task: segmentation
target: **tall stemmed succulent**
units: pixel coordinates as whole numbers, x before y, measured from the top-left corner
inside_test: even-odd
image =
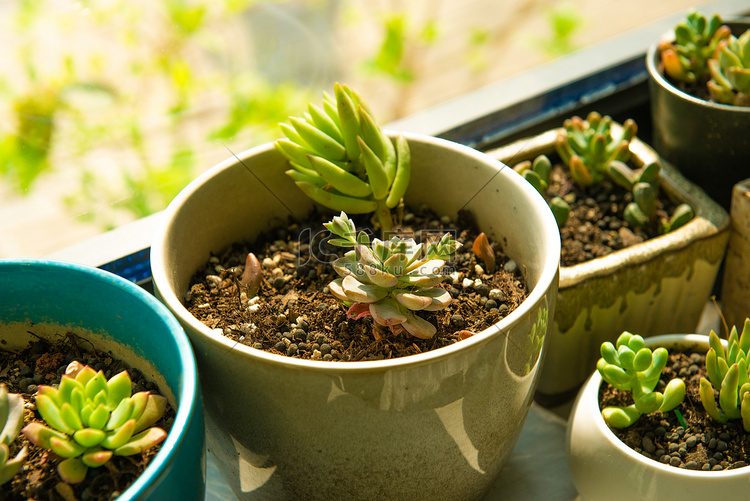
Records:
[[[102,466],[110,460],[113,455],[122,456],[134,455],[155,446],[166,438],[167,433],[159,427],[150,427],[159,420],[166,410],[166,398],[146,391],[131,395],[131,380],[126,370],[107,380],[102,372],[72,361],[62,378],[58,388],[47,386],[39,386],[36,398],[37,411],[51,428],[36,422],[27,425],[22,431],[33,443],[50,450],[65,459],[58,465],[58,473],[63,480],[69,483],[79,483],[85,478],[88,468]]]
[[[16,439],[23,425],[24,402],[20,395],[13,394],[9,394],[5,385],[0,383],[0,485],[4,484],[12,479],[15,475],[22,467],[27,456],[27,448],[23,447],[21,451],[13,458],[10,457],[10,446]]]
[[[707,85],[712,98],[717,102],[739,106],[750,106],[750,30],[746,30],[739,38],[730,35],[719,42],[716,47],[714,57],[707,62],[711,78]]]
[[[514,170],[520,174],[546,198],[547,192],[549,187],[552,165],[548,157],[544,155],[540,155],[532,161],[524,161],[514,166]],[[565,200],[559,197],[554,197],[547,201],[559,227],[562,227],[567,220],[570,212],[570,206]]]
[[[691,10],[686,17],[674,27],[675,41],[662,41],[659,45],[660,57],[666,74],[675,81],[687,83],[693,83],[700,82],[708,76],[709,68],[708,62],[713,56],[719,42],[730,36],[731,32],[728,26],[722,24],[722,20],[718,14],[714,14],[710,20],[698,11]]]
[[[678,378],[671,380],[666,386],[664,393],[654,391],[668,360],[668,351],[662,347],[652,350],[646,347],[642,337],[624,331],[618,338],[615,345],[608,341],[601,345],[601,357],[597,363],[597,369],[605,381],[619,390],[631,392],[635,404],[625,407],[610,406],[602,409],[602,416],[611,427],[622,428],[631,426],[641,415],[657,411],[667,412],[676,408],[683,399],[686,392],[684,381]]]
[[[624,216],[631,227],[647,227],[655,215],[659,187],[658,183],[661,167],[658,162],[650,163],[636,172],[622,162],[614,161],[609,165],[609,175],[619,185],[632,192],[634,201],[628,204],[624,211]],[[689,204],[683,203],[678,206],[669,220],[662,221],[660,225],[660,232],[664,234],[679,228],[691,220],[694,215],[693,209]]]
[[[445,278],[439,273],[446,261],[452,258],[460,245],[447,233],[437,242],[416,244],[413,239],[394,237],[387,241],[375,239],[371,242],[367,234],[361,231],[357,234],[355,225],[344,212],[323,225],[337,237],[329,240],[330,244],[352,249],[332,264],[340,277],[329,284],[329,289],[336,298],[350,306],[347,315],[354,320],[371,315],[375,323],[375,336],[380,337],[379,330],[387,326],[394,333],[406,332],[418,338],[431,338],[436,332],[436,327],[415,313],[420,310],[433,311],[445,308],[451,301],[450,293],[437,285]]]
[[[700,397],[707,414],[717,422],[724,423],[731,419],[742,419],[745,431],[750,432],[750,377],[747,358],[750,351],[750,319],[747,319],[739,337],[736,327],[732,328],[728,341],[728,349],[725,350],[719,338],[712,330],[709,336],[710,347],[706,356],[706,371],[709,379],[700,378]],[[713,389],[718,389],[719,406],[717,407]]]
[[[347,86],[336,84],[334,88],[335,99],[325,93],[322,107],[309,104],[307,113],[302,117],[290,117],[289,123],[279,125],[287,138],[277,140],[274,145],[289,161],[292,168],[286,172],[306,195],[316,202],[331,209],[352,214],[373,213],[384,235],[390,231],[393,223],[390,210],[399,204],[409,184],[411,165],[409,146],[405,138],[400,135],[394,142],[386,135],[375,121],[367,105],[355,91]]]
[[[564,163],[569,167],[571,175],[578,184],[585,187],[601,182],[608,173],[610,164],[614,161],[627,162],[631,155],[628,142],[636,135],[637,127],[634,121],[629,119],[623,124],[622,133],[619,138],[614,138],[611,131],[612,119],[608,116],[602,117],[599,113],[591,112],[584,121],[578,115],[566,120],[563,125],[564,131],[560,133],[556,139],[555,148]]]

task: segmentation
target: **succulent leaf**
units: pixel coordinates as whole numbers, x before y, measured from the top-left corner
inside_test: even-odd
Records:
[[[409,146],[407,141],[403,135],[399,135],[396,142],[397,161],[392,186],[385,203],[388,208],[393,208],[398,204],[405,193],[410,181],[411,173],[411,159]]]
[[[134,433],[138,433],[143,430],[155,424],[165,413],[167,406],[167,398],[161,395],[150,394],[148,398],[146,406],[143,412],[136,422]]]
[[[675,378],[668,383],[663,393],[664,397],[663,402],[659,410],[660,412],[665,413],[670,411],[677,407],[681,403],[685,396],[686,392],[686,387],[684,381],[681,379]]]
[[[436,332],[436,327],[431,323],[407,310],[405,314],[407,317],[407,321],[401,324],[408,333],[415,337],[423,339],[430,339]]]
[[[86,448],[97,446],[104,440],[106,436],[105,432],[99,429],[86,428],[84,429],[80,429],[73,434],[75,441],[80,445]]]
[[[95,450],[90,450],[85,453],[81,455],[81,462],[87,467],[96,468],[104,465],[112,458],[113,454],[112,450],[97,449],[93,449]]]
[[[101,444],[107,449],[114,450],[126,444],[130,440],[136,429],[136,419],[131,419],[127,421],[113,433],[107,435]]]
[[[16,439],[23,425],[23,400],[20,395],[8,393],[6,386],[0,383],[0,406],[2,410],[0,417],[0,443],[9,445]]]
[[[634,405],[633,406],[623,407],[607,407],[602,410],[602,415],[608,425],[614,428],[625,428],[630,426],[635,423],[642,413],[637,410]]]
[[[674,408],[682,401],[685,395],[684,381],[676,379],[669,382],[664,394],[654,391],[669,354],[663,346],[653,350],[645,346],[645,342],[641,336],[634,335],[626,331],[621,334],[614,345],[610,342],[602,343],[600,350],[602,357],[598,361],[596,367],[603,380],[618,389],[632,392],[634,405],[626,407],[608,407],[602,410],[602,416],[611,427],[626,427],[632,425],[640,415],[657,411],[665,412]]]
[[[379,324],[388,327],[395,325],[401,324],[407,321],[407,317],[402,313],[395,302],[389,301],[380,301],[370,305],[369,310],[374,320]]]
[[[114,450],[114,454],[120,456],[130,456],[144,451],[156,445],[165,439],[167,435],[165,431],[159,428],[152,427],[134,436],[124,445]]]
[[[20,395],[8,393],[7,388],[4,384],[0,384],[0,486],[13,478],[23,465],[27,456],[27,448],[23,447],[14,458],[11,458],[11,453],[9,445],[15,441],[23,425],[23,418],[24,402]]]
[[[27,447],[23,447],[14,458],[10,459],[10,451],[8,447],[5,443],[0,443],[0,470],[0,486],[11,480],[23,466],[28,454],[28,450]]]
[[[76,484],[82,482],[85,478],[88,468],[78,457],[74,458],[69,458],[61,462],[58,466],[58,472],[61,478],[66,482],[70,484]]]

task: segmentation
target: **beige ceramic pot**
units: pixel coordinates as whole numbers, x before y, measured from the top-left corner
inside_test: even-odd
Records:
[[[572,400],[580,386],[594,369],[599,356],[599,347],[605,341],[614,342],[623,329],[646,336],[677,332],[694,332],[712,289],[729,238],[729,217],[719,204],[710,199],[700,188],[688,181],[666,162],[662,162],[661,191],[677,202],[688,202],[693,208],[697,216],[686,225],[672,232],[602,257],[573,266],[561,266],[557,308],[550,332],[549,351],[537,392],[539,403],[553,405]],[[520,140],[488,153],[509,165],[534,158],[540,154],[555,155],[554,141],[561,129],[554,129],[537,136]],[[659,156],[647,145],[638,139],[631,141],[632,162],[639,167],[657,160]],[[620,126],[613,123],[613,136],[619,136]]]
[[[236,241],[255,238],[259,232],[278,226],[291,215],[303,218],[313,207],[284,173],[286,161],[268,144],[221,163],[190,184],[170,205],[152,246],[151,261],[156,293],[184,325],[195,349],[206,406],[208,447],[229,485],[240,499],[342,499],[467,500],[480,498],[492,484],[515,444],[530,406],[545,351],[546,319],[553,314],[557,287],[560,244],[554,221],[543,199],[515,172],[476,150],[427,136],[407,135],[412,155],[412,179],[405,200],[413,207],[427,203],[440,214],[455,216],[462,207],[470,210],[490,239],[501,242],[505,253],[525,268],[530,294],[520,307],[490,328],[469,339],[439,350],[394,360],[344,363],[297,360],[236,344],[197,321],[181,304],[193,274],[210,256]]]
[[[599,372],[594,372],[580,391],[569,419],[566,438],[569,466],[574,483],[583,501],[679,501],[717,499],[733,499],[744,496],[750,484],[750,467],[718,471],[699,471],[676,468],[645,457],[621,442],[611,431],[602,417],[597,395],[602,381]],[[709,349],[708,336],[691,334],[656,336],[645,340],[650,348],[662,346],[669,350],[679,348],[705,352]]]

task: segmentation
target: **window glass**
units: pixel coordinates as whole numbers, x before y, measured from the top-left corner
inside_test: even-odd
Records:
[[[381,124],[426,108],[690,6],[688,0],[567,0],[412,0],[408,2],[360,0],[95,0],[4,0],[0,4],[0,150],[0,257],[39,257],[161,209],[196,175],[232,154],[278,137],[277,123],[302,111],[307,100],[316,100],[336,81],[347,82],[368,97]]]

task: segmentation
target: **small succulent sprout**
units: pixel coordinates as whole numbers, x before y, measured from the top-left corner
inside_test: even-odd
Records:
[[[612,161],[609,166],[608,172],[611,179],[617,184],[632,192],[634,201],[626,206],[623,216],[631,227],[645,227],[650,223],[656,212],[656,203],[658,196],[658,179],[662,168],[658,162],[653,162],[636,171],[621,161]],[[693,218],[694,213],[690,205],[684,203],[677,207],[670,219],[660,224],[660,233],[665,234],[684,225]]]
[[[657,187],[649,183],[639,182],[634,185],[632,190],[634,199],[634,202],[629,203],[624,210],[624,217],[632,227],[642,227],[648,225],[655,213],[658,194]]]
[[[305,117],[289,117],[289,123],[280,124],[283,133],[288,137],[275,141],[276,149],[288,159],[292,169],[285,171],[306,195],[316,202],[330,209],[352,213],[374,213],[384,235],[392,229],[391,210],[399,204],[409,184],[411,169],[411,160],[408,142],[402,135],[393,142],[375,121],[367,105],[353,89],[345,85],[335,84],[334,89],[335,99],[325,93],[322,108],[310,103]]]
[[[260,287],[263,277],[261,264],[256,256],[252,253],[248,253],[243,273],[240,278],[239,282],[245,289],[248,297],[252,297],[256,295]]]
[[[607,173],[611,162],[616,161],[626,162],[630,157],[629,141],[636,136],[637,128],[636,123],[629,118],[624,124],[621,136],[617,139],[613,138],[611,130],[612,120],[609,116],[602,117],[599,113],[590,112],[586,120],[576,116],[566,120],[563,125],[564,129],[556,138],[555,147],[563,162],[569,167],[571,176],[579,185],[586,187],[602,181]]]
[[[485,233],[481,232],[474,241],[472,246],[472,250],[476,257],[482,261],[485,265],[485,269],[487,273],[494,274],[496,267],[496,262],[495,253]]]
[[[683,226],[693,219],[695,214],[692,207],[688,203],[683,203],[678,206],[668,221],[663,222],[660,230],[662,234],[665,234],[675,230]]]
[[[127,456],[139,453],[156,445],[166,438],[166,431],[153,426],[165,412],[167,403],[165,397],[145,391],[131,395],[131,380],[126,370],[107,380],[102,372],[74,361],[62,377],[58,388],[44,385],[39,386],[36,397],[37,410],[49,427],[37,422],[30,423],[21,432],[34,444],[50,450],[65,459],[58,464],[58,473],[64,481],[72,484],[84,481],[88,468],[103,466],[113,455]]]
[[[22,467],[27,456],[27,448],[23,447],[15,457],[11,458],[11,453],[10,446],[16,439],[23,425],[23,420],[24,404],[23,399],[20,395],[8,393],[7,388],[4,384],[0,384],[0,435],[0,486],[11,480]]]
[[[674,41],[662,41],[659,45],[660,57],[666,74],[671,78],[679,82],[692,83],[699,82],[708,75],[708,63],[720,41],[726,39],[731,33],[729,27],[723,24],[719,15],[715,14],[708,20],[704,14],[691,9],[685,19],[681,20],[674,28]]]
[[[611,406],[602,409],[602,416],[612,428],[623,428],[631,426],[641,415],[658,411],[667,412],[677,407],[684,398],[686,391],[684,381],[678,378],[671,380],[666,386],[664,393],[654,391],[668,359],[668,351],[662,347],[652,350],[646,346],[643,337],[625,331],[618,338],[615,345],[608,341],[601,345],[601,357],[597,363],[597,368],[603,380],[619,390],[632,392],[634,404],[626,407]]]
[[[370,242],[369,236],[363,232],[357,233],[355,225],[344,212],[323,225],[337,237],[329,240],[332,245],[353,249],[332,263],[339,277],[328,285],[330,292],[339,300],[350,306],[348,313],[349,318],[356,319],[366,316],[372,316],[377,329],[388,328],[395,334],[406,332],[418,338],[430,338],[436,333],[436,326],[414,313],[418,311],[435,311],[445,308],[452,301],[449,292],[438,286],[444,279],[440,272],[446,261],[453,258],[459,245],[447,232],[438,242],[416,244],[413,239],[394,237],[387,241],[375,239]]]
[[[519,162],[513,169],[520,174],[531,184],[536,188],[539,193],[546,197],[549,186],[552,166],[548,157],[544,155],[540,155],[532,161]],[[566,222],[570,212],[570,206],[565,200],[559,197],[554,197],[547,202],[556,220],[558,227],[562,227]]]
[[[716,102],[739,106],[750,106],[750,28],[737,38],[732,35],[720,41],[716,48],[714,57],[707,62],[711,78],[707,85],[712,97]]]
[[[724,423],[731,419],[742,419],[745,431],[750,432],[750,377],[747,358],[750,351],[750,319],[746,319],[742,332],[738,337],[737,327],[733,327],[728,338],[727,349],[725,349],[716,333],[711,331],[709,335],[709,349],[706,356],[706,371],[709,379],[701,378],[700,383],[700,396],[705,410],[711,418],[720,423]],[[717,406],[714,389],[718,389],[719,406]]]

